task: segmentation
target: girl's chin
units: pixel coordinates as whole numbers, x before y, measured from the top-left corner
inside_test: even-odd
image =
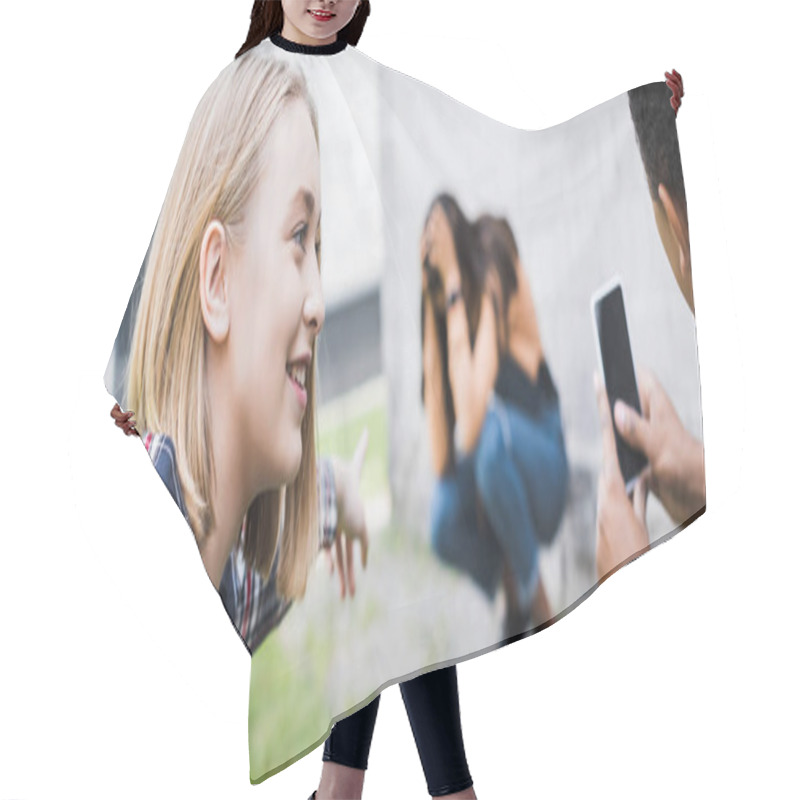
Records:
[[[258,433],[260,455],[259,459],[263,470],[259,475],[260,491],[273,490],[291,483],[296,479],[301,466],[303,445],[300,426],[290,421],[284,416],[282,424],[268,429],[261,429]]]
[[[300,469],[302,458],[302,441],[299,429],[296,435],[292,437],[293,440],[286,450],[286,454],[283,460],[283,476],[281,483],[288,484],[293,482],[296,478]]]

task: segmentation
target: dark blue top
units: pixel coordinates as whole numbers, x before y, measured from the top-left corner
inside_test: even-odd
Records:
[[[552,405],[558,402],[558,394],[546,361],[543,357],[540,364],[536,380],[532,381],[527,373],[510,354],[504,354],[501,358],[496,381],[494,387],[494,391],[497,396],[514,405],[531,416],[537,417]]]

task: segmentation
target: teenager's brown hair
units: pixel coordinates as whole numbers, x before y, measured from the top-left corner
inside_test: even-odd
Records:
[[[254,0],[252,9],[250,26],[246,39],[234,57],[237,58],[267,38],[282,31],[284,22],[283,10],[280,0]],[[362,33],[366,20],[370,13],[370,0],[361,0],[353,17],[347,25],[338,32],[336,40],[345,40],[352,46],[356,46]]]
[[[467,316],[469,342],[471,351],[474,347],[481,315],[482,297],[486,288],[487,272],[491,268],[489,258],[482,246],[479,227],[470,223],[454,196],[446,191],[435,196],[430,205],[422,228],[426,227],[436,207],[440,207],[446,217],[453,238],[461,281],[461,288]],[[450,471],[455,465],[455,451],[454,432],[456,420],[452,389],[449,377],[449,363],[446,312],[441,310],[444,300],[444,287],[438,265],[431,265],[426,256],[424,267],[428,274],[428,293],[434,305],[435,338],[440,355],[440,361],[444,378],[444,412],[447,425],[447,449],[446,472]],[[499,327],[502,311],[500,298],[492,296],[496,320]],[[425,339],[425,296],[421,300],[421,330],[423,344]],[[425,388],[425,377],[423,369],[421,388],[421,396],[424,404]],[[501,332],[498,328],[498,341]]]
[[[500,298],[492,297],[495,304],[495,313],[498,324],[498,333],[503,352],[508,350],[510,334],[509,307],[511,298],[518,289],[516,266],[519,256],[517,244],[511,226],[506,219],[483,213],[474,224],[481,251],[487,261],[486,270],[493,269],[499,278],[501,291]]]

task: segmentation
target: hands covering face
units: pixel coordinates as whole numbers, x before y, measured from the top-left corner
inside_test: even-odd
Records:
[[[420,242],[420,260],[422,267],[422,290],[431,300],[437,312],[445,313],[445,300],[447,293],[460,286],[460,279],[453,238],[445,215],[441,207],[435,206],[427,223]]]

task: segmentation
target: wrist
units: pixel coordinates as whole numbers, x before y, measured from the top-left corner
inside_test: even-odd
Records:
[[[435,355],[430,348],[426,348],[423,354],[423,371],[426,377],[430,377],[435,372],[437,363],[436,360]]]
[[[333,484],[333,489],[335,500],[335,505],[337,510],[341,508],[343,489],[343,483],[341,471],[341,463],[339,458],[335,456],[330,457],[331,473]]]
[[[691,446],[689,450],[690,455],[689,462],[686,466],[686,474],[688,477],[689,490],[692,495],[692,501],[698,508],[706,503],[705,492],[705,478],[704,447],[703,442],[691,436]]]
[[[319,523],[320,546],[327,549],[333,545],[335,539],[339,516],[339,494],[337,490],[337,480],[334,459],[330,457],[320,459],[318,463],[318,501]]]

